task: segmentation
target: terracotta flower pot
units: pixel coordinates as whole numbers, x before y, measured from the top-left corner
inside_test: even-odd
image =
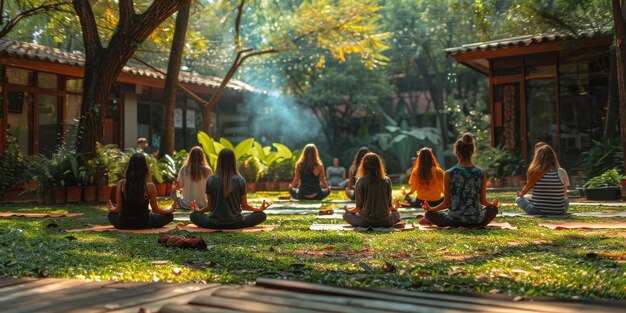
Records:
[[[97,198],[97,186],[86,186],[84,187],[83,188],[83,201],[86,202],[96,202]]]
[[[626,179],[622,179],[620,180],[621,186],[621,194],[622,198],[625,198],[626,196]]]
[[[173,183],[168,183],[164,184],[166,185],[165,196],[170,195],[173,187]]]
[[[278,190],[281,191],[287,191],[289,188],[289,182],[279,182],[278,185]]]
[[[113,188],[110,186],[99,186],[97,192],[97,201],[100,203],[106,203],[110,198],[111,200],[111,195]]]
[[[81,202],[82,198],[82,187],[78,186],[71,186],[66,188],[66,201],[69,203],[77,203]]]
[[[64,188],[54,188],[53,187],[52,192],[54,196],[54,203],[57,204],[65,204],[66,202],[66,189]]]

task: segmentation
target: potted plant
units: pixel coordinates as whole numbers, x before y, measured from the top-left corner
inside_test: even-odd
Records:
[[[258,180],[260,173],[260,163],[257,158],[253,157],[248,157],[238,161],[238,169],[240,174],[246,181],[247,185],[246,187],[248,192],[254,192],[262,189],[259,188],[257,180]]]
[[[0,153],[0,198],[6,202],[12,202],[21,198],[23,194],[30,190],[34,189],[34,184],[33,177],[29,173],[28,169],[32,167],[32,160],[23,155],[14,136],[6,136],[7,144],[6,152]]]
[[[83,188],[83,195],[82,197],[84,202],[96,202],[97,198],[97,191],[98,187],[94,183],[94,176],[92,172],[87,167],[83,167],[79,174],[79,180]]]
[[[588,200],[618,200],[621,196],[621,181],[624,177],[615,167],[614,169],[608,170],[599,175],[594,177],[587,181],[583,187],[584,192]]]
[[[165,188],[164,195],[169,195],[171,192],[172,184],[176,181],[180,168],[177,167],[177,163],[174,158],[166,154],[164,157],[158,160],[158,164],[159,170],[162,175],[163,183],[165,184]]]
[[[295,156],[292,156],[292,158],[279,159],[272,163],[268,168],[266,172],[269,180],[275,182],[274,186],[275,190],[287,190],[291,179],[292,179],[296,160]]]
[[[503,150],[500,156],[500,164],[502,167],[502,171],[508,187],[519,187],[523,186],[524,175],[522,175],[524,166],[524,164],[520,154],[507,150]]]
[[[112,144],[103,146],[99,143],[96,143],[96,153],[95,157],[87,161],[87,163],[93,174],[93,180],[97,187],[97,202],[104,203],[110,199],[115,200],[110,197],[115,194],[112,187],[116,185],[119,180],[123,175],[126,164],[128,160],[128,156],[117,148],[117,146]]]

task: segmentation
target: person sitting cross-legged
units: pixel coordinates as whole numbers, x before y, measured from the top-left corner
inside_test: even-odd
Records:
[[[443,201],[442,195],[444,190],[443,182],[445,173],[439,165],[430,148],[423,148],[418,151],[418,156],[413,169],[410,175],[409,182],[411,189],[407,193],[403,187],[402,194],[406,196],[405,201],[409,203],[411,207],[421,207],[426,200],[431,206],[435,206],[439,204]],[[416,191],[416,197],[410,196]]]
[[[375,153],[367,153],[363,158],[357,173],[357,180],[355,188],[355,196],[356,208],[351,210],[344,206],[345,213],[343,216],[344,221],[355,227],[392,227],[401,219],[396,207],[391,205],[392,195],[392,184],[390,179],[386,176],[384,168],[380,159]]]
[[[558,215],[567,213],[569,202],[567,189],[570,184],[567,172],[560,166],[555,152],[549,145],[545,144],[540,145],[536,145],[534,156],[527,172],[527,183],[520,192],[517,193],[517,197],[515,201],[516,205],[523,209],[527,214],[534,215]],[[527,193],[532,190],[532,195]]]
[[[458,159],[458,164],[449,169],[445,174],[444,181],[444,202],[432,208],[428,202],[424,202],[423,207],[426,211],[424,222],[428,222],[443,227],[483,227],[487,225],[494,219],[498,212],[497,206],[499,201],[494,199],[491,203],[486,200],[486,183],[487,177],[483,170],[472,163],[471,158],[475,149],[473,138],[470,134],[466,133],[455,144],[454,150]],[[440,211],[448,209],[448,213]]]
[[[292,198],[302,200],[321,200],[327,197],[331,192],[325,177],[323,165],[319,157],[317,147],[313,144],[307,144],[304,149],[295,167],[295,173],[294,178],[289,187],[289,191]]]
[[[240,176],[237,170],[235,154],[231,149],[224,149],[219,152],[215,174],[209,177],[206,183],[207,206],[198,209],[192,204],[191,209],[195,211],[190,214],[190,221],[201,228],[222,229],[237,229],[255,226],[264,222],[267,217],[263,211],[271,204],[265,200],[259,208],[255,208],[249,205],[247,201],[246,190],[246,182],[244,178]],[[242,214],[243,210],[253,212],[246,215]]]
[[[109,210],[108,219],[113,226],[118,229],[144,229],[159,228],[164,226],[173,220],[173,214],[177,209],[176,203],[168,210],[164,210],[159,207],[156,197],[157,193],[154,183],[149,181],[151,176],[148,167],[144,153],[139,152],[132,155],[127,166],[124,177],[118,183],[116,191],[117,206],[115,208],[110,201],[106,204]],[[150,214],[149,206],[153,209]]]

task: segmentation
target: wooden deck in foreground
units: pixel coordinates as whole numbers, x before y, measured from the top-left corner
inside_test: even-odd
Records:
[[[624,312],[626,301],[572,301],[553,299],[539,299],[515,301],[508,297],[494,295],[472,294],[462,295],[438,293],[426,293],[392,289],[362,288],[341,288],[294,281],[267,279],[258,279],[256,285],[242,286],[227,286],[211,284],[126,283],[108,282],[94,282],[70,279],[10,279],[0,279],[0,311],[6,313],[29,312],[105,312],[110,313],[133,312],[153,312],[172,313],[195,312],[203,313],[216,312],[270,312],[274,313],[293,312],[297,313],[320,312],[372,313],[377,312],[435,313],[474,312],[512,313],[533,312],[556,313],[581,312]]]

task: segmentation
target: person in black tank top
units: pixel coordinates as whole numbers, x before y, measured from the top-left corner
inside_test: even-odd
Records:
[[[145,157],[143,153],[139,152],[132,155],[125,171],[125,178],[118,182],[116,193],[118,201],[116,208],[110,201],[106,204],[109,210],[108,219],[113,226],[118,229],[142,229],[159,228],[169,223],[173,220],[173,213],[177,208],[176,203],[167,210],[160,209],[156,197],[156,187],[152,182],[148,182],[150,175]],[[149,206],[153,209],[150,214]]]
[[[316,146],[313,144],[308,144],[305,147],[296,165],[295,172],[295,176],[289,187],[290,191],[291,197],[295,199],[308,200],[320,200],[326,198],[331,192],[325,177],[323,164],[319,158],[318,152]]]

